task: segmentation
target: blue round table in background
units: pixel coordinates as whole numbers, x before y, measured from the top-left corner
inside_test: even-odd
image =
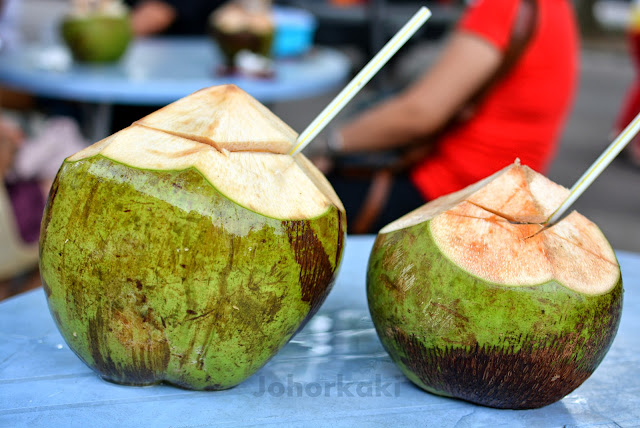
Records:
[[[112,65],[92,65],[78,64],[71,61],[68,51],[63,46],[28,46],[0,53],[0,84],[40,96],[87,103],[93,111],[89,119],[93,122],[91,137],[95,139],[106,136],[112,104],[128,104],[154,106],[165,105],[202,88],[219,84],[234,83],[263,103],[271,103],[303,99],[325,93],[338,88],[346,82],[350,69],[350,63],[346,56],[333,49],[316,47],[304,55],[290,58],[277,58],[274,62],[274,76],[270,78],[253,78],[238,76],[220,76],[217,71],[222,62],[221,56],[215,44],[208,37],[159,37],[138,39],[134,42],[120,62]]]

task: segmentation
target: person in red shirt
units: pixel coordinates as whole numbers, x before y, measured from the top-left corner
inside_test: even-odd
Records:
[[[468,106],[470,99],[494,76],[501,65],[511,38],[521,0],[476,0],[468,6],[440,57],[433,67],[407,89],[394,97],[368,110],[330,134],[327,146],[340,155],[394,149],[419,144],[431,146],[431,151],[411,168],[406,177],[401,177],[391,192],[391,198],[375,226],[380,227],[428,201],[463,188],[496,172],[519,158],[522,163],[542,173],[547,171],[573,100],[577,78],[579,46],[577,25],[570,0],[537,0],[537,19],[530,40],[514,66],[490,88],[465,119],[441,131]],[[331,181],[353,217],[359,209],[347,194],[347,184]],[[366,188],[354,193],[366,193]]]

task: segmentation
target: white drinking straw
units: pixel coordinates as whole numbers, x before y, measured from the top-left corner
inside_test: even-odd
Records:
[[[324,128],[342,109],[371,79],[423,24],[431,15],[430,9],[422,6],[418,11],[375,56],[352,80],[311,123],[298,137],[296,146],[291,150],[290,154],[293,155],[303,150]]]
[[[562,205],[558,208],[550,218],[548,223],[552,224],[556,222],[601,173],[636,135],[640,129],[640,112],[633,120],[611,144],[607,148],[591,166],[574,185],[571,189],[569,195]]]

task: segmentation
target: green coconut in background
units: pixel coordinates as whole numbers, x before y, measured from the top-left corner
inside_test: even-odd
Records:
[[[70,348],[104,379],[123,384],[146,385],[165,382],[187,388],[213,390],[229,388],[248,378],[273,357],[319,308],[333,285],[342,254],[346,227],[343,206],[324,176],[302,155],[286,155],[296,139],[296,133],[261,104],[234,85],[204,89],[170,105],[65,160],[52,187],[43,220],[40,247],[40,270],[51,314]]]
[[[466,189],[435,200],[383,228],[378,235],[370,256],[367,278],[367,291],[370,310],[379,337],[393,360],[410,380],[427,391],[492,407],[520,409],[541,407],[559,400],[583,383],[601,362],[615,337],[621,314],[623,290],[619,266],[612,248],[596,225],[575,211],[551,227],[544,223],[568,195],[568,190],[526,167],[517,163]]]
[[[129,13],[124,7],[118,8],[114,10],[100,11],[89,13],[71,13],[63,18],[60,27],[60,32],[74,59],[79,62],[96,63],[108,63],[118,61],[126,51],[133,37]]]

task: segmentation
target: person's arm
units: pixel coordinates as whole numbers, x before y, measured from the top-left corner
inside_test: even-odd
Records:
[[[454,34],[437,62],[423,77],[401,94],[364,113],[340,129],[341,143],[340,152],[345,153],[390,149],[406,145],[429,136],[446,124],[482,86],[486,83],[499,67],[503,53],[494,45],[471,33],[458,32]]]
[[[147,0],[134,8],[131,14],[131,22],[133,33],[137,36],[144,36],[161,33],[168,29],[175,20],[177,16],[177,12],[175,8],[166,2],[158,0]]]

